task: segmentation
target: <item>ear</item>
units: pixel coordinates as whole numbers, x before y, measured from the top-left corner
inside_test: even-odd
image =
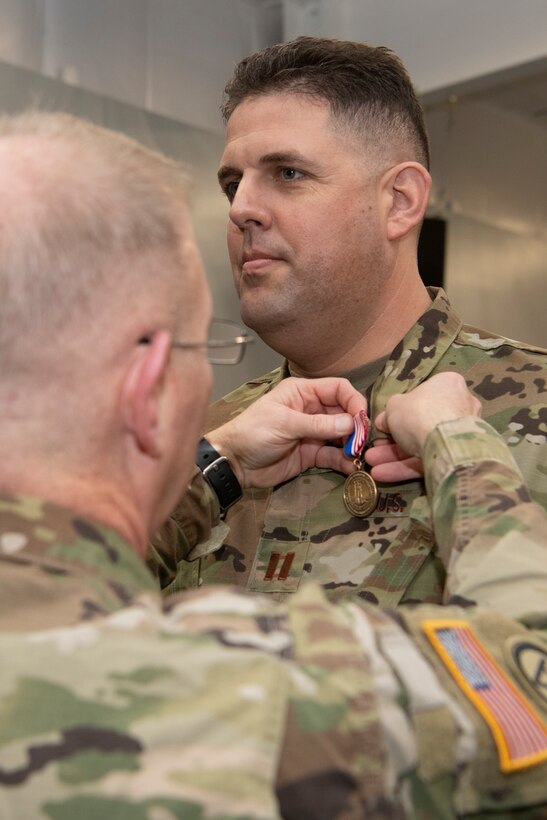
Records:
[[[396,240],[405,236],[422,223],[427,205],[431,183],[431,177],[426,168],[417,162],[404,162],[393,167],[386,173],[384,189],[388,197],[387,228],[387,239]]]
[[[161,437],[161,403],[164,378],[170,355],[170,334],[165,331],[159,331],[153,335],[149,344],[139,345],[125,378],[122,390],[123,420],[127,431],[133,435],[136,446],[142,453],[156,459],[162,454]]]

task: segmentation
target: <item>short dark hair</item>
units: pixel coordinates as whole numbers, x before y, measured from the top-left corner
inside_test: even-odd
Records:
[[[269,93],[286,91],[310,95],[327,101],[334,116],[379,145],[388,141],[406,145],[412,153],[414,159],[429,167],[429,146],[423,112],[409,76],[401,60],[390,50],[384,46],[374,47],[364,43],[306,36],[266,48],[247,57],[240,61],[225,88],[221,110],[225,123],[239,104],[247,98]]]

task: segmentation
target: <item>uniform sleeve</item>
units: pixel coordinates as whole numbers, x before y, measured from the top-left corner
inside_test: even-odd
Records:
[[[506,445],[489,425],[474,418],[440,425],[428,441],[425,456],[427,478],[438,539],[450,563],[452,600],[446,605],[407,605],[391,611],[352,602],[333,604],[316,588],[303,586],[288,604],[293,644],[293,670],[276,786],[282,816],[288,820],[361,817],[450,818],[471,816],[543,818],[547,804],[547,703],[544,696],[544,673],[547,656],[546,534],[544,512],[532,502]]]
[[[290,686],[276,782],[281,817],[287,820],[340,820],[348,818],[450,818],[471,816],[543,818],[547,800],[547,707],[542,694],[542,679],[536,675],[547,655],[545,605],[537,617],[544,629],[530,629],[514,619],[484,609],[422,604],[390,611],[350,602],[332,604],[314,585],[304,585],[287,605],[293,644],[290,661]]]
[[[199,559],[219,549],[225,541],[230,531],[229,526],[221,519],[218,498],[196,467],[187,491],[167,521],[156,535],[149,546],[147,560],[149,568],[159,579],[163,593],[170,594],[198,585]],[[241,386],[231,393],[213,403],[208,409],[204,433],[216,429],[241,412],[285,377],[288,373],[285,366]]]
[[[198,571],[198,562],[192,563],[195,559],[216,549],[222,544],[229,530],[220,517],[220,510],[217,496],[203,478],[200,470],[196,467],[187,491],[169,518],[156,535],[149,546],[147,563],[152,572],[159,580],[162,590],[167,594],[195,586],[193,575]]]
[[[444,603],[470,602],[501,611],[514,617],[543,608],[547,599],[547,516],[544,510],[531,499],[520,472],[508,448],[492,427],[483,420],[469,417],[440,424],[427,439],[424,456],[428,495],[431,500],[436,541],[448,574]]]
[[[469,816],[542,818],[547,806],[547,704],[542,693],[541,669],[547,655],[545,606],[535,617],[543,629],[528,629],[521,623],[496,612],[475,608],[423,604],[390,612],[360,611],[363,647],[374,673],[374,690],[384,738],[384,784],[386,801],[400,800],[398,808],[402,817],[465,817]]]

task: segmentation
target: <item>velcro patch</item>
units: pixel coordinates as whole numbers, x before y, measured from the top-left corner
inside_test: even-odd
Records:
[[[483,717],[492,733],[498,750],[501,772],[509,772],[520,770],[547,761],[547,726],[505,673],[478,640],[467,622],[455,620],[431,620],[422,623],[422,628],[458,685]]]
[[[528,690],[528,694],[532,696],[543,708],[547,707],[547,644],[536,639],[524,639],[521,637],[508,640],[504,646],[505,656],[509,663],[512,670],[517,678]]]

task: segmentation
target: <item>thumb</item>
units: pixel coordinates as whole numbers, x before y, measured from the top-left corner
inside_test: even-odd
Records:
[[[354,422],[353,417],[349,414],[342,413],[338,414],[308,414],[295,411],[291,420],[290,433],[296,438],[310,438],[323,439],[327,440],[347,435],[353,432],[354,428]]]
[[[376,428],[380,431],[389,434],[389,425],[388,427],[386,412],[382,410],[376,417],[374,423]]]

